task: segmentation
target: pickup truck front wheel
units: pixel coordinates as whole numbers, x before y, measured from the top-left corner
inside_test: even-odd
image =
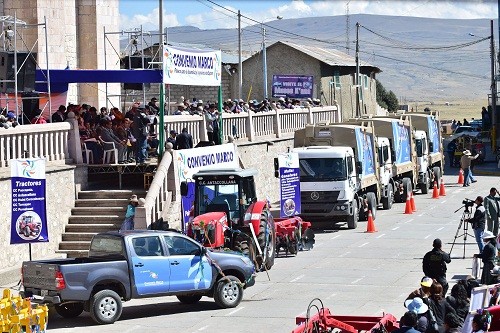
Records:
[[[59,304],[54,305],[54,308],[59,315],[64,318],[73,318],[77,317],[83,312],[84,308],[83,302],[73,302],[69,303],[65,303]]]
[[[111,290],[101,290],[92,296],[90,301],[91,307],[90,315],[94,321],[100,324],[109,324],[113,323],[118,320],[121,315],[122,311],[122,304],[120,296],[115,292]]]
[[[219,280],[215,288],[214,299],[217,305],[223,308],[232,308],[237,306],[241,301],[243,294],[243,290],[242,285],[239,279],[231,275],[227,275]]]

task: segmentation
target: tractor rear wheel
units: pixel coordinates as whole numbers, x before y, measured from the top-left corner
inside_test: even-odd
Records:
[[[275,255],[276,249],[276,232],[273,220],[268,227],[268,216],[266,212],[261,213],[259,229],[257,235],[258,245],[262,252],[262,257],[259,263],[265,265],[265,267],[268,271],[274,264]]]
[[[246,256],[255,264],[256,262],[256,251],[255,247],[249,238],[244,236],[238,235],[234,241],[234,251],[240,252],[241,253]]]

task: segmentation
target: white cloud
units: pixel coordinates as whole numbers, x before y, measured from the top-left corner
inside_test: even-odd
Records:
[[[158,31],[159,23],[159,15],[158,17],[159,9],[155,8],[153,11],[147,14],[136,14],[131,17],[121,14],[120,17],[120,29],[125,30],[129,30],[138,28],[142,25],[144,31],[154,30]],[[179,22],[176,14],[170,13],[164,13],[163,18],[163,23],[164,27],[170,27],[179,26]]]
[[[461,19],[490,18],[496,18],[497,12],[497,1],[470,1],[441,1],[437,0],[417,1],[368,1],[364,0],[336,1],[317,0],[313,1],[301,0],[293,0],[285,5],[270,8],[264,11],[248,12],[241,12],[245,16],[253,18],[258,22],[275,20],[277,16],[281,16],[285,19],[320,16],[329,16],[346,15],[346,4],[349,3],[349,14],[364,14],[425,17],[432,18]],[[182,20],[185,24],[194,26],[203,29],[228,28],[237,28],[236,14],[213,5],[210,8],[206,6],[206,11],[196,14],[188,15]],[[137,14],[131,17],[121,15],[120,27],[124,29],[137,28],[142,24],[145,30],[158,29],[158,8],[155,8],[150,14]],[[180,21],[175,13],[168,13],[164,15],[164,27],[180,26]],[[255,23],[244,19],[242,23],[242,27]],[[238,9],[231,6],[223,6],[236,13]],[[236,0],[233,5],[237,4]]]

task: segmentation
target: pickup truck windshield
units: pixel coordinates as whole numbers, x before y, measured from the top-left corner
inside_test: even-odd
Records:
[[[347,180],[345,163],[344,159],[340,158],[305,158],[299,160],[300,172],[300,181],[334,181]]]
[[[118,237],[108,236],[102,235],[98,235],[100,236],[95,236],[91,243],[90,252],[91,256],[111,256],[109,255],[124,256],[125,254],[122,238]]]

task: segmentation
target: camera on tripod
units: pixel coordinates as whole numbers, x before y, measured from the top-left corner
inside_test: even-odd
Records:
[[[462,201],[462,203],[465,207],[466,208],[473,207],[473,206],[475,202],[476,201],[466,198]]]

